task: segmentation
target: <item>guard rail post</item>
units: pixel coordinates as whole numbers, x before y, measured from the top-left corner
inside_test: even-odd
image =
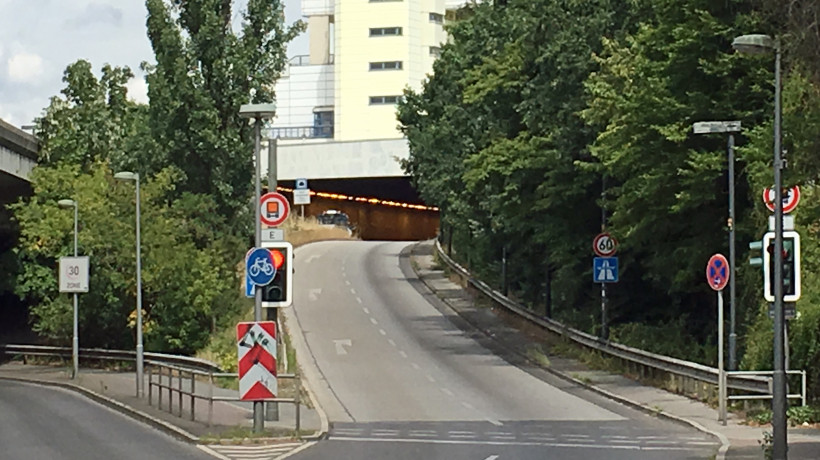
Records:
[[[209,371],[208,402],[208,424],[209,428],[212,424],[213,408],[213,386],[214,384],[213,371]]]
[[[150,407],[152,404],[152,393],[153,383],[152,376],[153,372],[152,371],[153,365],[149,364],[147,367],[148,383],[148,403]]]
[[[195,387],[196,375],[192,370],[191,375],[191,393],[190,397],[191,411],[191,421],[195,421],[195,403],[196,405],[195,396]]]
[[[158,404],[157,406],[159,410],[162,410],[162,401],[163,397],[162,386],[162,379],[164,366],[161,364],[159,364],[158,367],[157,391],[158,397]]]
[[[183,416],[183,382],[184,372],[181,368],[178,371],[178,409],[179,413],[178,414],[180,418]]]
[[[301,422],[300,418],[301,386],[301,381],[300,374],[297,369],[297,371],[295,374],[296,385],[295,406],[295,415],[296,433],[297,439],[301,439]]]
[[[168,370],[168,381],[167,385],[168,395],[168,409],[169,413],[172,413],[173,403],[173,394],[172,396],[173,388],[173,369],[169,365]]]

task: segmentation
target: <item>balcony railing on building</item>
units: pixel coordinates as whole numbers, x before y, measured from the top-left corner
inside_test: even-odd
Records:
[[[285,127],[276,127],[268,129],[268,138],[285,139],[297,139],[320,138],[333,139],[334,129],[333,125],[324,125],[322,126]]]
[[[310,60],[310,55],[298,55],[294,56],[288,60],[288,65],[295,67],[311,65]],[[334,54],[330,54],[328,64],[334,64]]]

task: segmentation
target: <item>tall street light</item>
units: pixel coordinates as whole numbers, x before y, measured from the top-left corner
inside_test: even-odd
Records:
[[[774,142],[773,163],[775,199],[774,197],[775,220],[774,267],[774,337],[773,352],[774,356],[772,413],[773,440],[772,459],[777,460],[787,459],[786,400],[785,348],[783,282],[783,225],[781,139],[781,48],[779,40],[759,33],[735,37],[732,47],[739,52],[750,54],[764,54],[774,52],[775,58]]]
[[[73,330],[72,349],[73,371],[72,379],[76,379],[79,373],[78,358],[79,345],[78,332],[78,296],[77,292],[73,292]],[[74,253],[74,257],[78,257],[78,204],[75,200],[67,199],[58,200],[58,206],[62,208],[73,208],[74,212],[74,239],[73,243]]]
[[[735,238],[735,198],[734,147],[734,133],[741,131],[741,121],[712,121],[710,122],[697,122],[693,124],[693,130],[695,134],[719,133],[728,133],[728,164],[729,198],[729,217],[727,222],[729,230],[729,256],[730,274],[729,278],[730,290],[730,318],[729,349],[729,371],[737,370],[735,325],[736,319],[736,293]]]
[[[140,188],[139,173],[125,171],[114,174],[114,178],[121,180],[131,180],[135,181],[136,189],[136,389],[137,397],[143,396],[143,380],[144,358],[142,314],[141,273],[141,253],[140,230]]]
[[[255,247],[261,247],[261,208],[260,204],[261,196],[261,172],[260,153],[262,120],[275,117],[276,104],[242,104],[239,113],[242,118],[254,119],[255,143],[254,151],[255,171],[255,199],[253,203],[255,210]],[[264,428],[264,403],[260,401],[254,401],[253,406],[254,421],[253,426],[254,432],[261,433]],[[259,286],[255,286],[254,322],[262,321],[262,291]]]

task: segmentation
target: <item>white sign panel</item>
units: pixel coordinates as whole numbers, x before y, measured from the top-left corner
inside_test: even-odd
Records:
[[[78,257],[61,257],[59,263],[59,291],[70,293],[84,293],[89,291],[89,260],[88,256],[80,256]]]
[[[264,242],[275,242],[284,241],[284,230],[279,228],[267,228],[263,229],[262,228],[261,239]]]
[[[310,189],[295,189],[293,192],[293,197],[294,205],[309,205],[311,201],[310,198]]]

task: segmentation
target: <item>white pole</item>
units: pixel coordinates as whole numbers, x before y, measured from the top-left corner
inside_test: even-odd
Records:
[[[719,420],[724,425],[726,425],[726,400],[727,400],[723,353],[724,331],[723,322],[724,324],[724,312],[722,290],[718,291],[718,367],[719,404]]]

